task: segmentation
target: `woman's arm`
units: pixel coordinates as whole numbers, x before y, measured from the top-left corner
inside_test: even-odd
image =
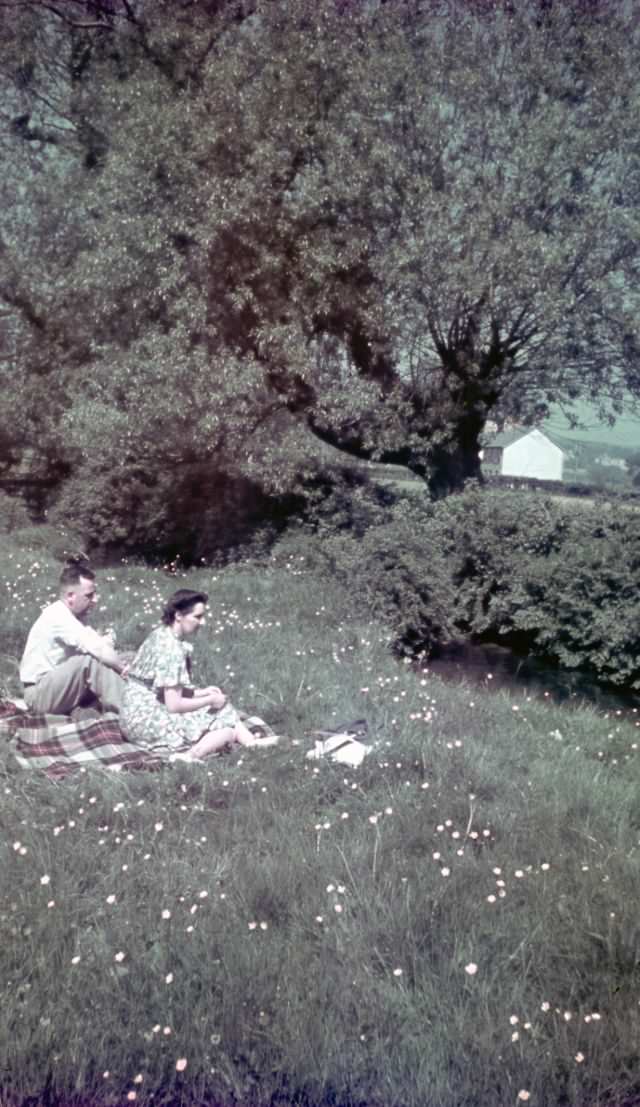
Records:
[[[164,687],[164,703],[169,713],[188,713],[206,707],[211,707],[217,710],[223,707],[226,701],[226,697],[222,691],[216,687],[200,690],[196,690],[196,694],[186,695],[183,686]]]

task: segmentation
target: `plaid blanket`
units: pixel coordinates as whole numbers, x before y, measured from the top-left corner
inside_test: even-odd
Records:
[[[149,769],[155,770],[168,764],[166,759],[127,740],[120,727],[117,714],[107,713],[95,719],[73,720],[66,716],[29,713],[18,708],[13,702],[0,700],[0,738],[9,739],[13,753],[21,767],[43,770],[49,778],[59,780],[84,767],[100,765],[113,771]],[[261,718],[240,712],[240,716],[250,731],[257,735],[267,735],[275,733]]]
[[[10,741],[12,750],[19,764],[25,768],[34,768],[45,772],[48,777],[59,780],[87,766],[100,765],[113,771],[158,768],[166,763],[162,758],[128,741],[121,730],[117,714],[104,714],[100,718],[75,721],[63,716],[30,714],[20,710],[10,701],[0,701],[0,739],[5,738]]]

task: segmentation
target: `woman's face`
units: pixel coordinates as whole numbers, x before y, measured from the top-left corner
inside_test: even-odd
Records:
[[[199,602],[186,612],[176,612],[172,628],[179,638],[192,636],[197,633],[200,627],[205,621],[205,603]]]

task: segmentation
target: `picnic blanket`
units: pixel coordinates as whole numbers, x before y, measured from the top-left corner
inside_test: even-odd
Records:
[[[65,716],[29,713],[10,701],[0,701],[0,741],[4,738],[10,742],[13,754],[21,767],[43,771],[49,778],[58,780],[89,766],[102,766],[112,771],[133,770],[156,770],[171,763],[167,759],[129,741],[121,730],[117,713],[105,713],[97,718],[75,719]],[[239,713],[245,724],[256,736],[273,734],[272,729],[260,717]]]
[[[66,716],[29,713],[20,709],[11,701],[0,701],[0,739],[8,739],[16,759],[20,767],[42,770],[52,779],[61,779],[89,765],[101,765],[112,771],[150,769],[157,769],[166,763],[161,757],[130,742],[120,728],[117,714],[107,713],[95,719],[74,720]]]

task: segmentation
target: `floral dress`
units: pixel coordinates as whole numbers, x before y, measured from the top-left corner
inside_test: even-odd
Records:
[[[190,657],[193,646],[177,638],[168,626],[162,625],[154,630],[141,645],[133,661],[126,681],[123,707],[120,716],[121,727],[131,742],[157,752],[173,753],[187,750],[208,730],[235,726],[239,719],[237,710],[229,703],[217,711],[207,706],[188,713],[170,713],[163,703],[162,690],[168,687],[192,688]]]

